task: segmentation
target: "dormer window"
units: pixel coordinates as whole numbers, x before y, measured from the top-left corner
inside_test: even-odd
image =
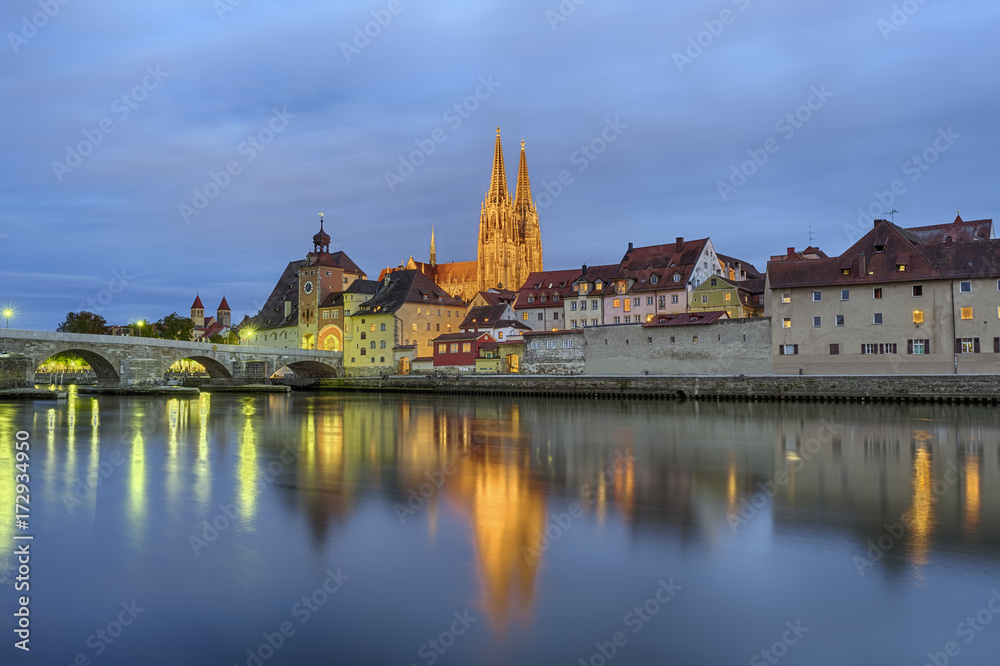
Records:
[[[673,280],[676,284],[676,282],[680,282],[681,278],[681,276],[679,273],[675,273],[673,276]]]
[[[844,268],[841,270],[842,274],[843,275],[850,275],[850,268]]]
[[[578,285],[578,292],[580,295],[584,295],[588,294],[589,290],[589,285],[586,283],[582,283]]]
[[[657,275],[653,274],[650,278],[650,283],[653,284],[657,284],[659,279]]]
[[[560,295],[557,293],[553,295],[553,301],[559,301]]]
[[[601,289],[603,285],[602,281],[598,279],[598,280],[595,281],[595,289],[601,290],[599,289]]]
[[[713,278],[711,280],[711,286],[717,286],[717,279]]]
[[[628,286],[628,280],[619,280],[617,289],[619,294],[623,294],[627,292]]]
[[[885,246],[881,244],[874,245],[874,249],[875,253],[883,253],[885,249]]]
[[[547,301],[547,295],[543,293],[540,298],[540,301],[543,303]]]
[[[527,298],[527,302],[530,304],[534,302],[534,295],[530,294],[529,294]]]
[[[897,264],[895,269],[899,272],[905,272],[906,270],[906,265],[904,264]]]

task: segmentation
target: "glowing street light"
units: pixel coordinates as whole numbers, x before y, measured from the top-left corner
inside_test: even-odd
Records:
[[[241,340],[241,344],[243,344],[242,340],[243,341],[248,340],[254,337],[257,333],[257,329],[252,326],[245,326],[239,329],[239,336]]]
[[[141,319],[136,321],[136,325],[138,329],[139,333],[139,337],[142,337],[142,331],[143,327],[145,324],[144,320]]]
[[[10,319],[14,317],[15,314],[13,308],[7,307],[3,309],[2,315],[6,321],[6,328],[9,329],[9,325]]]

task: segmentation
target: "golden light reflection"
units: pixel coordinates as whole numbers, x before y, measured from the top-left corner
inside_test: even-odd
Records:
[[[128,511],[132,530],[131,535],[134,547],[140,546],[145,528],[145,521],[147,510],[145,455],[145,445],[142,426],[145,413],[140,409],[136,409],[133,427],[134,432],[130,465],[129,488],[129,506]]]
[[[979,452],[967,452],[965,458],[965,471],[963,500],[965,523],[966,528],[970,531],[976,531],[979,521],[981,508],[980,487],[980,473],[981,461]]]
[[[738,489],[737,476],[737,470],[735,461],[731,459],[727,469],[727,488],[726,492],[727,514],[730,518],[736,516],[737,512]]]
[[[244,422],[240,437],[240,461],[238,467],[239,501],[239,514],[244,522],[251,523],[255,517],[257,506],[257,483],[258,473],[254,415],[256,411],[252,398],[243,398],[243,407]]]
[[[920,567],[926,564],[928,560],[927,556],[931,546],[931,535],[934,524],[932,478],[932,463],[930,454],[926,446],[922,445],[916,448],[913,465],[912,486],[913,501],[909,509],[910,523],[911,527],[909,545],[911,562],[916,566]]]
[[[175,511],[181,492],[180,469],[181,464],[178,460],[179,438],[179,424],[180,402],[176,397],[167,401],[168,425],[168,458],[166,462],[167,470],[166,488],[167,504],[170,511]]]
[[[193,466],[194,481],[193,485],[194,495],[200,511],[206,510],[210,497],[211,484],[210,477],[211,463],[208,452],[208,425],[211,403],[211,393],[201,393],[198,403],[199,427],[197,449],[197,459]]]
[[[77,458],[75,450],[76,439],[75,434],[76,418],[76,414],[78,407],[77,392],[73,391],[68,393],[66,407],[67,420],[66,449],[64,475],[67,486],[71,486],[74,482],[76,478],[76,466]]]
[[[627,519],[631,518],[634,508],[635,484],[635,459],[630,448],[624,452],[624,458],[617,457],[614,466],[614,497],[620,513]],[[623,459],[625,463],[621,464]]]
[[[15,434],[18,429],[15,423],[15,417],[18,412],[18,408],[11,404],[0,403],[0,465],[4,471],[0,476],[0,500],[13,514],[14,510],[16,492],[15,467]],[[6,517],[0,521],[0,543],[11,544],[14,530],[14,520]],[[15,565],[16,557],[1,557],[0,562],[0,578],[11,580],[10,575]]]
[[[481,587],[478,605],[489,617],[495,629],[502,632],[513,616],[527,617],[533,603],[535,578],[544,555],[531,556],[543,542],[546,524],[544,491],[532,484],[527,460],[505,460],[503,449],[486,446],[483,450],[475,451],[459,463],[453,482],[447,486],[449,496],[454,492],[457,508],[468,514],[472,524],[478,576]]]

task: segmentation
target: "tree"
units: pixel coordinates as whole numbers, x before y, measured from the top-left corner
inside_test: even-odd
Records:
[[[86,311],[69,312],[63,322],[58,325],[56,330],[60,332],[93,334],[108,334],[109,327],[104,317],[94,313]]]
[[[164,339],[191,341],[194,327],[194,321],[187,317],[182,317],[175,312],[164,317],[160,320],[154,323],[151,327],[157,337]]]
[[[239,344],[239,338],[232,330],[228,330],[223,333],[216,333],[209,337],[209,342],[216,344],[226,344],[235,345]]]

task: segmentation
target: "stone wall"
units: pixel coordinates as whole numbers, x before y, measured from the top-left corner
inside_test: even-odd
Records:
[[[771,329],[770,318],[746,318],[742,319],[725,319],[704,325],[666,326],[645,327],[641,325],[600,326],[584,328],[585,360],[585,375],[772,375]]]
[[[33,388],[35,366],[31,358],[20,355],[5,355],[0,357],[0,389],[16,389]]]
[[[583,331],[579,330],[524,333],[525,347],[524,355],[519,372],[526,374],[547,375],[576,375],[584,373],[585,355]]]

